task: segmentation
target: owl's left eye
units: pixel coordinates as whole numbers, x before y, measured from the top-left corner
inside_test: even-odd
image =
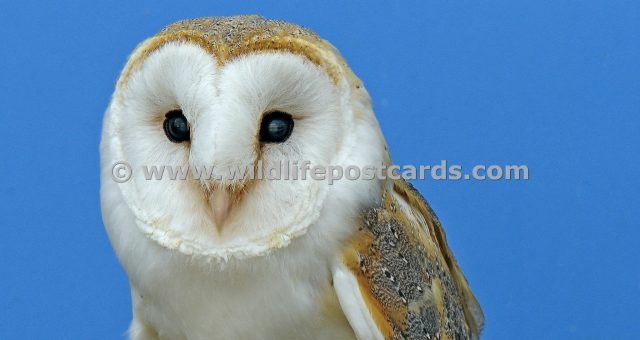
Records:
[[[279,111],[275,111],[266,114],[263,118],[260,129],[260,141],[264,143],[281,143],[287,140],[293,131],[294,123],[292,116],[287,113]]]
[[[178,143],[190,140],[189,124],[186,118],[183,114],[182,110],[174,110],[169,112],[164,116],[166,117],[163,124],[163,128],[168,139],[174,143]]]

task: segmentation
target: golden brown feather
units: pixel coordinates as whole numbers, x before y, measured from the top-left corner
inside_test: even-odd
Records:
[[[482,312],[447,244],[444,232],[435,214],[419,193],[404,180],[397,180],[384,192],[382,206],[365,211],[362,224],[351,240],[343,256],[346,265],[358,280],[363,299],[382,334],[388,339],[412,338],[443,339],[477,338],[483,323]]]

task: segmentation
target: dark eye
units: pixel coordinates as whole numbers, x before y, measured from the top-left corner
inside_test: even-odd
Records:
[[[187,141],[190,139],[190,135],[188,122],[185,116],[183,115],[182,110],[174,110],[169,112],[164,116],[166,117],[164,121],[163,126],[165,133],[169,140],[176,143]]]
[[[280,111],[266,113],[262,121],[260,129],[260,141],[266,143],[280,143],[286,141],[292,133],[294,125],[294,122],[291,115]]]

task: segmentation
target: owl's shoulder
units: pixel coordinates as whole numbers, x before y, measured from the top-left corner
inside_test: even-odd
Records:
[[[478,335],[483,323],[482,312],[449,248],[441,225],[433,210],[415,188],[403,180],[396,180],[390,189],[384,192],[381,206],[369,209],[364,213],[359,227],[341,256],[339,268],[334,271],[334,283],[344,309],[346,305],[351,305],[351,311],[344,311],[351,323],[360,323],[362,329],[375,327],[373,337],[390,339],[401,338],[474,338]],[[365,314],[356,317],[356,313]]]

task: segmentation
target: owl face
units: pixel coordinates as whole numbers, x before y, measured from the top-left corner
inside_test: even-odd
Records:
[[[383,143],[372,115],[356,114],[361,108],[354,104],[360,97],[369,99],[366,94],[354,93],[353,89],[363,89],[327,65],[328,61],[318,61],[315,54],[290,48],[254,48],[232,56],[219,54],[214,42],[193,39],[201,36],[192,32],[190,39],[185,39],[184,30],[178,29],[175,37],[160,36],[147,41],[133,54],[120,80],[106,116],[103,139],[103,169],[117,161],[125,161],[132,167],[131,181],[117,184],[124,200],[135,216],[138,228],[162,245],[185,253],[222,257],[260,254],[267,250],[284,246],[292,239],[305,233],[326,207],[325,202],[330,193],[356,184],[329,185],[326,181],[296,178],[256,178],[258,163],[264,170],[307,163],[311,166],[378,164],[385,156],[380,150]],[[173,179],[167,175],[149,179],[149,168],[187,169],[192,173],[186,178]],[[206,176],[193,176],[195,171],[207,171]],[[248,175],[247,170],[254,170],[254,176]]]

